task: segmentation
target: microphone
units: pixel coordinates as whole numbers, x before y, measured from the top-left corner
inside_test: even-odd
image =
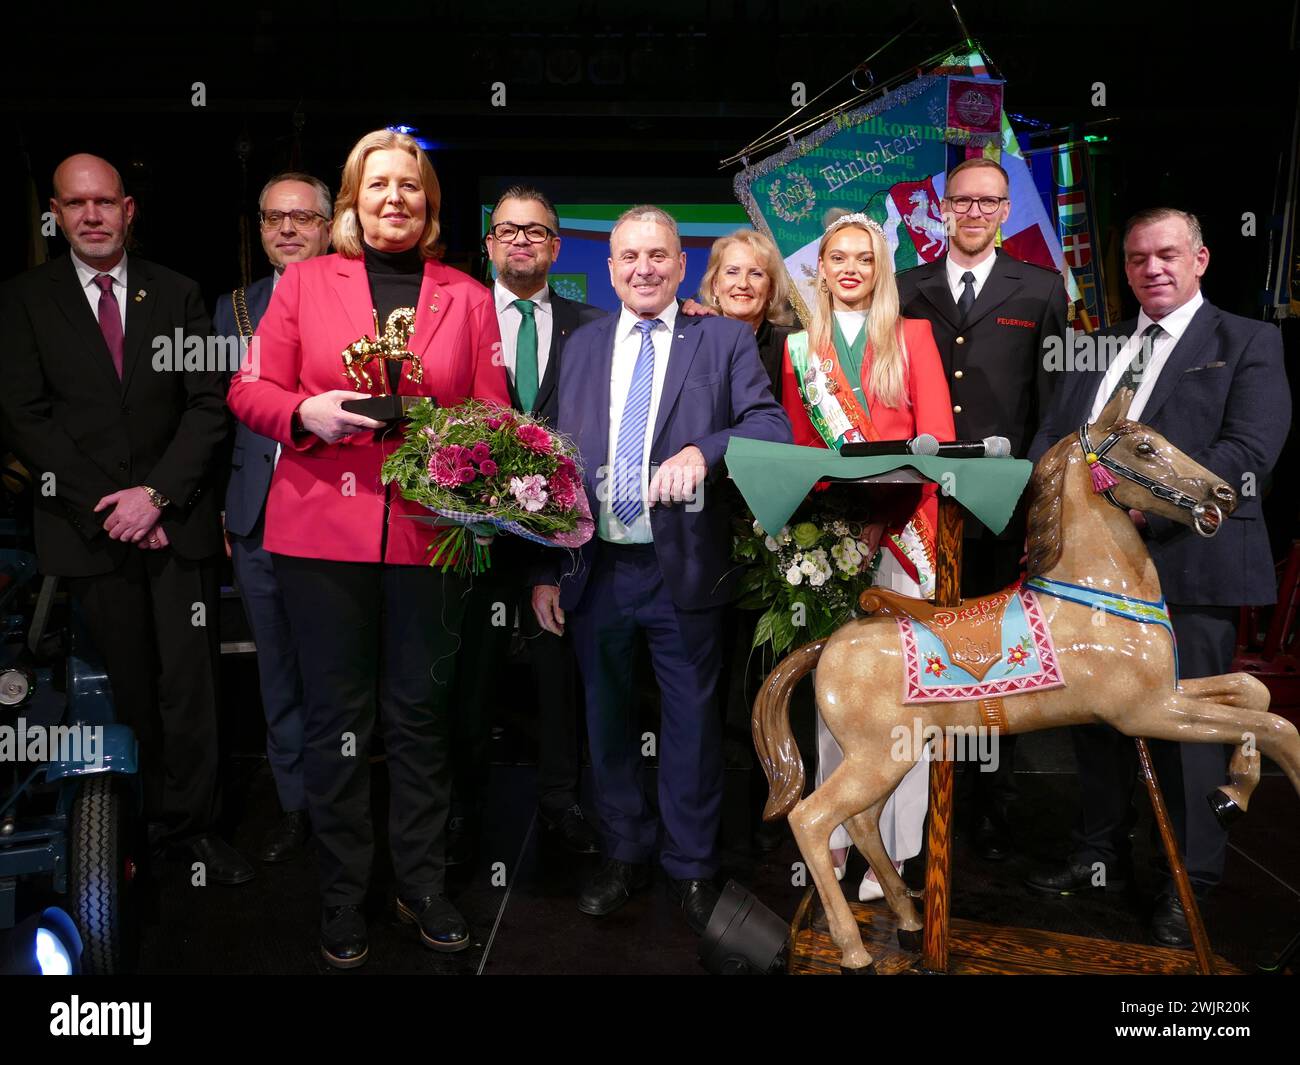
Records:
[[[931,434],[922,434],[910,440],[903,440],[845,443],[840,451],[844,457],[865,457],[903,455],[951,458],[1010,458],[1010,442],[1006,437],[995,436],[976,441],[972,440],[941,443]]]

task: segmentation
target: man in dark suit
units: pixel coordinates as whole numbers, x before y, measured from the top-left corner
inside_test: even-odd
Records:
[[[1128,418],[1147,425],[1238,490],[1240,505],[1211,540],[1167,519],[1130,512],[1148,544],[1172,616],[1181,679],[1229,673],[1240,606],[1273,603],[1276,597],[1273,562],[1259,496],[1286,439],[1292,410],[1278,328],[1224,312],[1204,300],[1199,285],[1210,258],[1195,217],[1179,210],[1153,209],[1130,218],[1124,234],[1125,275],[1142,309],[1137,319],[1080,341],[1068,355],[1053,406],[1029,453],[1035,460],[1057,441],[1093,419],[1119,388],[1136,390]],[[1032,875],[1029,886],[1048,893],[1075,892],[1097,886],[1096,862],[1105,869],[1104,887],[1122,886],[1131,871],[1128,835],[1131,794],[1137,774],[1133,742],[1103,725],[1072,729],[1084,802],[1073,852],[1065,863]],[[1153,757],[1193,888],[1202,896],[1221,879],[1228,837],[1205,800],[1208,792],[1225,782],[1229,747],[1151,742]],[[1167,883],[1153,915],[1153,934],[1162,944],[1188,945],[1186,918],[1171,884]]]
[[[212,832],[217,806],[217,557],[221,549],[217,502],[212,496],[214,458],[227,432],[220,370],[189,369],[196,351],[210,361],[209,324],[197,285],[172,271],[124,253],[135,206],[110,163],[91,155],[73,155],[54,171],[52,210],[73,252],[10,281],[0,296],[0,336],[3,340],[0,405],[3,434],[42,486],[35,499],[35,535],[39,562],[45,573],[65,577],[106,666],[117,714],[139,737],[147,814],[171,843],[204,865],[207,881],[234,884],[253,878],[253,871],[237,852]]]
[[[538,816],[550,834],[575,854],[598,854],[600,840],[577,802],[580,765],[576,676],[571,642],[540,629],[529,605],[528,571],[538,548],[511,537],[500,537],[494,545],[492,569],[475,578],[461,631],[465,644],[458,658],[454,706],[457,713],[454,753],[454,803],[448,848],[448,865],[469,862],[475,853],[485,795],[492,705],[500,694],[516,607],[519,611],[520,634],[532,669],[539,707]],[[552,203],[538,188],[514,185],[503,192],[493,211],[486,245],[497,275],[493,291],[511,400],[517,410],[554,422],[558,405],[557,388],[566,343],[578,326],[606,315],[600,308],[564,298],[547,285],[548,273],[560,253],[559,220]]]
[[[992,160],[977,158],[960,163],[946,177],[943,210],[952,230],[946,256],[898,276],[900,309],[905,316],[929,320],[946,370],[957,439],[1009,438],[1013,456],[1024,458],[1047,404],[1052,380],[1044,365],[1044,353],[1064,343],[1067,303],[1061,274],[1019,261],[994,247],[996,233],[1011,213],[1007,172]],[[994,534],[968,514],[964,527],[962,595],[976,596],[999,590],[1018,578],[1024,537],[1023,506],[1001,534]],[[975,773],[975,850],[987,859],[998,860],[1009,854],[1008,809],[1014,800],[1014,736],[1001,737],[996,773]]]
[[[276,442],[237,422],[223,517],[227,543],[237,584],[257,650],[260,693],[268,729],[267,754],[283,814],[262,843],[261,860],[278,863],[294,856],[310,834],[303,778],[303,692],[298,657],[285,607],[269,554],[262,546],[265,504],[280,447]],[[329,251],[332,202],[328,186],[310,175],[287,171],[271,178],[260,192],[258,217],[262,246],[273,268],[273,274],[218,299],[214,313],[215,333],[248,342],[271,301],[273,290],[288,263],[303,261]]]
[[[597,916],[612,912],[648,881],[648,861],[655,850],[691,928],[702,933],[719,893],[714,885],[722,796],[721,722],[715,699],[721,660],[723,608],[733,592],[729,494],[721,489],[724,453],[732,435],[789,443],[793,439],[788,418],[772,396],[750,326],[730,319],[681,315],[675,297],[686,267],[675,220],[657,207],[640,206],[625,212],[611,231],[610,277],[623,305],[620,312],[580,328],[568,345],[559,383],[557,427],[577,441],[597,531],[571,573],[560,564],[533,589],[533,606],[542,627],[559,634],[569,618],[585,689],[588,733],[607,860],[579,897],[579,910]],[[644,631],[661,694],[661,731],[657,739],[659,818],[651,812],[640,781],[641,738],[637,735],[630,663],[638,631]]]

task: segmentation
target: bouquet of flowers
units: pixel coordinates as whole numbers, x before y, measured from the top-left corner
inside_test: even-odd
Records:
[[[572,442],[534,419],[506,408],[472,400],[448,409],[424,401],[410,410],[403,444],[386,459],[382,469],[383,484],[396,483],[404,498],[428,507],[437,517],[429,521],[449,531],[432,544],[431,564],[463,574],[478,574],[490,567],[490,542],[497,533],[507,532],[541,544],[574,548],[589,541],[595,529]]]
[[[874,583],[881,554],[868,543],[867,526],[832,513],[815,513],[770,535],[755,521],[738,523],[733,543],[733,559],[751,564],[740,584],[740,607],[765,610],[758,621],[753,639],[754,649],[769,644],[778,657],[800,636],[801,642],[823,638],[854,616],[860,594]]]

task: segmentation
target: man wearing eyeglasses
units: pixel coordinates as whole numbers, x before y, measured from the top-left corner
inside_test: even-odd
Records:
[[[287,861],[299,851],[309,834],[303,778],[303,697],[298,658],[269,554],[261,546],[265,504],[280,445],[237,422],[224,514],[227,548],[257,650],[260,692],[268,728],[267,752],[283,814],[264,839],[260,855],[263,862]],[[269,276],[219,298],[213,315],[216,334],[248,341],[269,304],[274,290],[287,265],[323,254],[329,249],[332,202],[328,186],[308,174],[287,171],[271,178],[261,190],[257,219],[263,247],[274,272]]]
[[[1048,345],[1065,341],[1067,302],[1061,274],[1022,262],[994,246],[997,231],[1011,213],[1008,173],[993,160],[974,157],[951,169],[946,178],[942,208],[951,232],[946,256],[898,275],[901,313],[930,321],[947,375],[957,439],[1009,438],[1012,455],[1024,458],[1046,411],[1052,382],[1044,357]],[[1018,578],[1025,531],[1023,507],[999,536],[968,515],[964,525],[962,594],[969,597],[999,590]],[[996,773],[975,772],[975,849],[986,860],[1000,860],[1011,851],[1006,812],[1014,797],[1013,768],[1015,736],[1001,738]]]
[[[576,667],[569,639],[542,631],[531,609],[526,577],[532,551],[524,542],[502,537],[493,548],[493,568],[474,582],[462,630],[465,645],[458,661],[455,705],[459,711],[453,749],[453,805],[447,854],[448,865],[473,861],[484,802],[491,718],[509,649],[515,611],[519,608],[520,632],[532,670],[538,702],[538,817],[548,836],[578,855],[599,853],[599,838],[578,804],[579,755]],[[559,218],[547,195],[532,186],[514,185],[504,191],[495,206],[485,244],[497,276],[493,288],[510,396],[516,409],[553,422],[558,408],[557,384],[566,340],[578,326],[605,315],[600,308],[565,298],[548,285],[548,275],[560,252]]]

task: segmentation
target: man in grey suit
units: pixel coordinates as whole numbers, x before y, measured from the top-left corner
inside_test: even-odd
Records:
[[[291,858],[306,840],[309,829],[302,773],[302,689],[298,658],[269,554],[261,546],[265,504],[280,445],[237,423],[223,517],[228,551],[257,649],[260,692],[268,727],[267,752],[283,814],[262,845],[261,860],[276,863]],[[329,249],[332,202],[327,185],[310,175],[287,171],[271,178],[260,193],[258,217],[263,248],[274,269],[272,275],[219,298],[213,315],[215,333],[248,341],[269,305],[275,287],[286,265],[323,254]]]
[[[1035,462],[1050,446],[1094,419],[1119,388],[1135,390],[1128,418],[1146,424],[1237,490],[1240,505],[1210,540],[1171,520],[1130,511],[1150,550],[1170,612],[1177,644],[1180,679],[1213,676],[1230,671],[1240,606],[1275,603],[1274,567],[1260,497],[1290,429],[1291,405],[1280,332],[1275,326],[1226,313],[1203,299],[1199,284],[1210,259],[1196,217],[1185,212],[1161,207],[1131,217],[1124,233],[1125,271],[1141,309],[1138,319],[1084,339],[1089,349],[1068,352],[1051,409],[1029,452]],[[1031,875],[1028,885],[1045,893],[1073,893],[1096,886],[1121,887],[1131,871],[1127,819],[1137,770],[1133,743],[1106,725],[1073,729],[1083,801],[1073,852],[1063,864]],[[1151,742],[1152,753],[1193,889],[1202,896],[1221,880],[1228,836],[1210,809],[1205,796],[1226,779],[1228,746]],[[1185,915],[1171,884],[1166,884],[1152,919],[1152,936],[1165,945],[1190,945]],[[1096,875],[1098,863],[1106,871],[1103,884]]]

